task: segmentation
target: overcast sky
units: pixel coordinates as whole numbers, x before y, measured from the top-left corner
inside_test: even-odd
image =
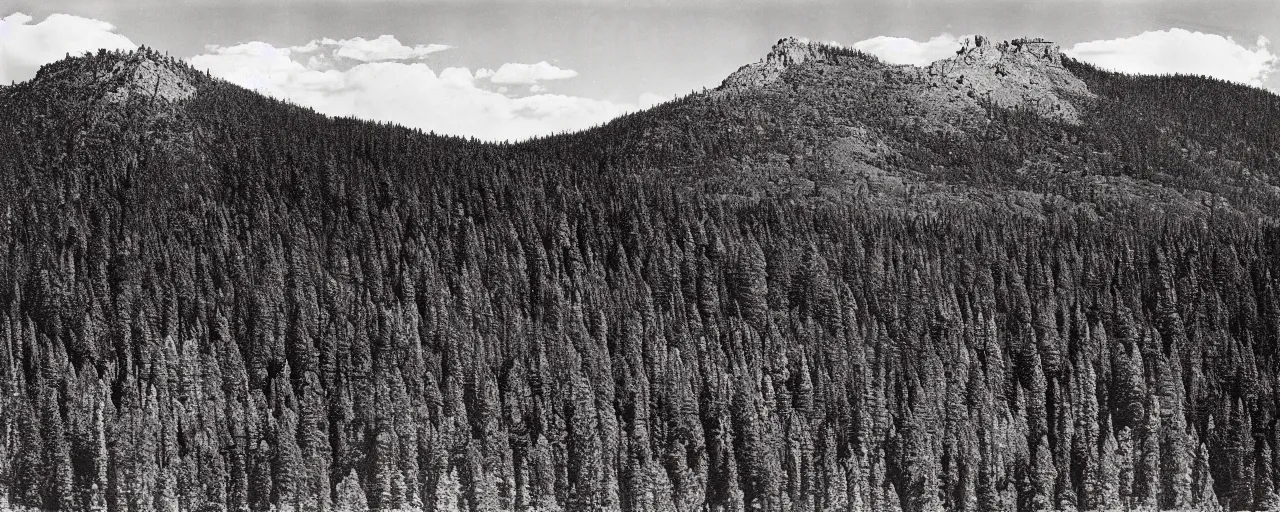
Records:
[[[877,1],[773,0],[534,0],[528,1],[442,0],[8,0],[0,10],[0,83],[27,80],[43,62],[99,47],[122,48],[144,45],[168,52],[241,85],[332,113],[381,119],[447,133],[502,140],[587,127],[627,111],[703,87],[713,87],[739,66],[760,59],[777,39],[789,35],[856,46],[894,62],[919,65],[951,53],[964,36],[977,33],[996,39],[1038,35],[1058,42],[1069,54],[1111,68],[1143,73],[1198,72],[1280,91],[1280,65],[1270,40],[1280,41],[1280,0],[895,0]]]

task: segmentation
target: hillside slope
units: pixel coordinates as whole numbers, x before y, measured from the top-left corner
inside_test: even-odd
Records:
[[[629,510],[1005,510],[1157,508],[1266,509],[1278,504],[1279,418],[1280,232],[1275,225],[1280,99],[1263,91],[1197,77],[1121,77],[1069,60],[1041,40],[976,44],[926,69],[890,66],[859,52],[788,39],[717,87],[587,131],[510,145],[487,144],[365,121],[333,119],[217,81],[150,50],[77,57],[44,68],[35,79],[0,92],[0,510]]]
[[[916,211],[928,204],[973,204],[1037,212],[1047,205],[1080,207],[1104,216],[1114,209],[1155,208],[1180,214],[1224,210],[1273,219],[1280,206],[1280,156],[1275,139],[1280,130],[1280,96],[1258,89],[1197,77],[1132,77],[1103,72],[1061,55],[1053,44],[1031,39],[994,44],[981,37],[954,56],[924,68],[888,65],[858,51],[783,38],[764,60],[741,69],[716,90],[684,98],[580,136],[591,145],[626,148],[638,155],[639,166],[694,179],[708,190],[751,197],[769,193],[826,196],[841,202],[877,202]]]

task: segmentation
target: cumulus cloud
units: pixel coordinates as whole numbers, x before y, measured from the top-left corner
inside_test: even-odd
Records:
[[[477,70],[477,76],[489,79],[492,83],[501,84],[512,84],[531,85],[541,81],[566,79],[575,77],[579,74],[573,70],[562,69],[544,61],[534,64],[510,63],[503,64],[497,71],[485,69]]]
[[[887,63],[901,65],[926,66],[937,60],[953,56],[960,47],[964,38],[945,33],[921,42],[909,38],[899,37],[879,36],[854,43],[853,48],[876,56]]]
[[[1070,56],[1112,70],[1140,74],[1169,74],[1173,73],[1205,75],[1251,85],[1262,86],[1268,75],[1274,72],[1280,64],[1280,60],[1269,48],[1269,40],[1260,36],[1252,47],[1247,47],[1227,37],[1175,28],[1167,30],[1146,32],[1132,37],[1078,43],[1063,52]]]
[[[33,78],[41,65],[57,61],[69,54],[79,54],[99,49],[118,50],[130,50],[138,47],[131,40],[115,32],[115,27],[107,22],[63,14],[53,14],[37,24],[30,24],[32,17],[21,13],[14,13],[0,19],[0,85]]]
[[[192,65],[247,88],[313,108],[326,114],[388,121],[435,132],[476,137],[489,140],[514,140],[590,127],[639,108],[639,104],[627,104],[548,93],[537,81],[574,77],[577,73],[546,64],[506,64],[495,71],[481,70],[474,73],[467,68],[449,67],[437,72],[423,62],[405,61],[411,57],[364,61],[350,56],[359,63],[344,70],[310,56],[328,45],[332,54],[345,47],[320,40],[302,46],[278,48],[266,43],[254,42],[231,46],[210,46],[207,53],[190,58]],[[529,96],[510,95],[505,87],[491,91],[492,84],[528,84]],[[404,51],[383,53],[365,52],[362,57],[405,55]]]
[[[360,37],[337,40],[329,38],[314,40],[304,45],[288,48],[293,52],[311,55],[309,66],[329,66],[346,59],[358,62],[369,62],[411,60],[424,58],[431,54],[449,49],[449,45],[435,44],[408,46],[403,44],[391,35],[384,35],[371,40]]]
[[[402,43],[390,34],[374,38],[316,39],[302,45],[277,47],[260,41],[226,46],[213,45],[188,60],[194,67],[255,91],[316,109],[327,114],[393,122],[439,133],[476,137],[489,140],[514,140],[585,128],[606,122],[619,115],[658,103],[662,97],[644,93],[633,102],[607,101],[552,93],[543,82],[577,77],[577,71],[560,68],[545,61],[534,64],[508,63],[491,70],[472,72],[466,67],[432,68],[424,59],[450,47],[439,44],[413,45]],[[73,55],[102,48],[130,50],[138,47],[108,22],[57,13],[36,24],[30,16],[18,13],[0,19],[0,84],[30,79],[41,65],[57,61],[69,53]]]

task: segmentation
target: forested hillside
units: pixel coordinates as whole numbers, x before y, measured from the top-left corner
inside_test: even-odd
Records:
[[[56,510],[877,511],[1100,509],[1275,509],[1280,507],[1280,226],[1280,96],[1195,77],[1126,77],[1046,53],[1020,53],[1003,75],[985,66],[986,52],[1042,52],[1040,44],[970,48],[935,69],[896,68],[851,50],[792,42],[713,89],[590,130],[514,144],[488,144],[365,121],[333,119],[239,89],[150,50],[77,57],[46,67],[35,80],[0,90],[0,508]],[[1008,94],[1002,79],[1073,80],[1050,101]]]

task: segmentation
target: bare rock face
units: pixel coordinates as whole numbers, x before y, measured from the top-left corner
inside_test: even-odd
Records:
[[[801,38],[789,37],[780,40],[774,45],[770,53],[763,59],[757,62],[743,66],[724,80],[720,88],[724,90],[759,87],[775,81],[790,67],[799,65],[809,61],[823,59],[818,45]]]
[[[123,102],[133,95],[141,95],[169,101],[178,101],[194,95],[196,89],[188,80],[180,75],[171,67],[150,59],[144,59],[131,66],[126,66],[123,62],[117,65],[117,72],[126,76],[122,86],[107,94],[106,100],[119,103]]]
[[[185,71],[176,61],[151,50],[145,49],[131,52],[101,52],[97,55],[78,59],[70,59],[42,68],[32,82],[67,91],[92,91],[95,95],[100,94],[101,100],[108,103],[122,104],[133,98],[151,101],[159,100],[175,102],[191,97],[196,93],[196,88]]]
[[[57,110],[75,118],[68,144],[69,148],[93,148],[115,143],[122,137],[174,156],[176,161],[195,156],[196,148],[185,100],[194,97],[210,78],[178,60],[145,47],[133,51],[99,51],[69,58],[42,66],[33,79],[0,90],[0,102],[17,98],[32,105],[57,105]]]
[[[983,116],[983,104],[1009,108],[1026,108],[1042,116],[1058,118],[1070,123],[1078,123],[1081,115],[1072,102],[1074,98],[1092,96],[1084,82],[1065,68],[1060,50],[1053,42],[1037,38],[1026,38],[995,43],[982,35],[966,41],[956,55],[922,68],[877,63],[886,71],[883,80],[891,81],[911,94],[924,111],[923,121],[934,128],[946,130],[965,119],[973,120]],[[789,69],[816,66],[858,66],[859,59],[839,59],[839,49],[799,38],[790,37],[779,40],[765,57],[759,61],[742,67],[725,79],[718,91],[728,93],[756,90],[777,82]],[[818,87],[835,84],[810,75],[795,78]],[[862,76],[862,80],[881,80],[880,76]]]
[[[1050,41],[1025,38],[993,44],[985,37],[978,36],[966,42],[954,57],[936,62],[920,71],[930,87],[926,94],[942,101],[952,101],[957,93],[972,99],[984,99],[1004,108],[1024,107],[1046,116],[1059,117],[1069,122],[1079,122],[1079,112],[1068,99],[1069,95],[1092,96],[1083,82],[1064,68],[1059,48]]]

